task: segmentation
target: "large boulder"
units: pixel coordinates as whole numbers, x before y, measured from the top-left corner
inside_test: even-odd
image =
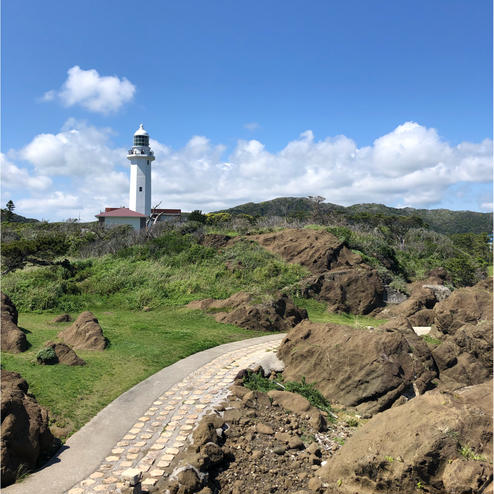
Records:
[[[287,331],[295,326],[300,322],[308,317],[306,310],[297,308],[292,301],[285,294],[268,303],[252,305],[246,304],[238,306],[230,312],[220,312],[215,315],[215,319],[219,322],[231,324],[247,329],[261,331]]]
[[[321,273],[336,268],[354,266],[362,263],[362,259],[358,254],[354,254],[346,245],[335,236],[328,232],[305,229],[286,229],[278,232],[249,236],[249,239],[254,240],[267,250],[280,256],[287,262],[299,264],[307,268],[313,273]]]
[[[60,443],[51,433],[49,429],[49,419],[47,410],[40,406],[32,395],[28,394],[28,384],[18,373],[1,370],[1,446],[0,450],[1,466],[1,483],[3,487],[15,482],[18,475],[34,468],[47,459],[56,451]]]
[[[345,312],[355,314],[368,314],[378,307],[383,306],[384,294],[384,287],[376,271],[363,265],[349,269],[337,269],[312,277],[305,281],[302,290],[303,296],[309,298],[315,298],[328,302],[328,311],[335,312]]]
[[[392,406],[399,398],[406,399],[421,393],[431,386],[431,380],[437,377],[437,369],[426,343],[409,328],[367,330],[353,327],[330,324],[319,324],[304,321],[289,332],[279,348],[278,355],[285,363],[284,377],[288,380],[298,380],[303,375],[308,382],[314,383],[319,391],[328,399],[352,407],[365,416],[370,416]]]
[[[401,303],[387,307],[380,312],[380,315],[387,318],[400,316],[409,318],[425,310],[430,310],[434,308],[438,301],[436,293],[437,291],[430,287],[433,285],[428,285],[422,282],[414,284],[411,288],[411,293],[409,297]],[[421,319],[424,317],[418,316],[413,319]],[[427,318],[429,319],[434,316],[430,314]],[[421,324],[413,324],[416,325],[423,325]]]
[[[281,295],[269,302],[256,304],[252,303],[252,295],[245,292],[239,292],[226,299],[222,300],[208,299],[190,302],[187,306],[188,308],[205,310],[215,314],[216,321],[224,323],[231,324],[247,329],[259,331],[287,331],[308,317],[306,310],[297,308],[291,299],[285,295]]]
[[[435,317],[435,323],[438,330],[445,334],[453,334],[460,328],[466,324],[476,324],[483,320],[492,322],[493,318],[493,288],[492,277],[477,283],[474,287],[461,288],[454,291],[451,296],[440,302],[434,307]]]
[[[69,346],[64,343],[46,342],[45,348],[52,348],[55,355],[55,361],[51,363],[60,363],[65,365],[74,366],[81,366],[86,365],[85,361],[79,357],[77,355]]]
[[[18,328],[18,313],[16,307],[8,296],[2,292],[1,295],[1,350],[10,353],[19,353],[24,351],[28,348],[28,344],[25,333]]]
[[[85,311],[79,315],[72,325],[59,333],[58,336],[61,340],[75,349],[92,350],[104,350],[108,344],[108,340],[104,337],[102,329],[96,317],[90,311]]]
[[[445,393],[435,390],[418,397],[402,405],[378,414],[354,433],[318,473],[329,485],[327,492],[342,494],[372,494],[379,492],[398,494],[408,494],[414,492],[427,492],[437,494],[471,494],[483,492],[492,480],[492,390],[492,381],[486,383],[461,389],[453,393]]]
[[[470,385],[479,384],[489,379],[492,375],[493,359],[493,328],[492,321],[483,321],[477,324],[467,324],[456,330],[455,335],[446,335],[443,339],[442,343],[433,349],[432,353],[440,372],[441,382],[449,386]]]

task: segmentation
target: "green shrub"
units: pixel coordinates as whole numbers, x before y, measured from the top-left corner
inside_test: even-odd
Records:
[[[36,355],[37,362],[40,364],[46,365],[50,365],[58,363],[58,359],[54,350],[52,347],[45,347],[38,351]]]

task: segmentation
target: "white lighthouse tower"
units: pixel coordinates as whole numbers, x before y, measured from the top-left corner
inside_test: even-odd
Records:
[[[134,134],[134,139],[133,146],[128,153],[127,158],[130,162],[130,180],[129,203],[129,209],[142,214],[148,217],[151,215],[151,162],[155,159],[153,151],[149,148],[149,134],[144,129],[141,123],[139,128]]]

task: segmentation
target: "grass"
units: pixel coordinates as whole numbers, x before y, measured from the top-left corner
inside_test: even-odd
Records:
[[[388,320],[384,319],[377,319],[369,316],[355,315],[344,313],[331,313],[327,311],[327,304],[313,299],[308,299],[297,297],[293,300],[298,307],[306,309],[310,320],[317,323],[332,323],[352,326],[354,327],[365,328],[368,326],[377,327],[383,324]]]
[[[489,265],[488,267],[487,265],[487,270],[488,276],[493,276],[493,265]]]
[[[481,461],[487,461],[487,459],[485,456],[477,454],[468,446],[461,446],[459,450],[460,454],[466,459],[468,460]]]
[[[125,391],[157,371],[193,353],[224,343],[262,335],[266,333],[244,330],[234,326],[218,323],[201,312],[175,307],[168,307],[149,312],[135,312],[110,308],[106,310],[93,310],[110,342],[110,347],[103,352],[77,351],[78,355],[86,361],[88,365],[71,367],[63,365],[44,366],[36,364],[36,355],[48,340],[54,340],[59,332],[69,324],[49,324],[54,314],[19,313],[19,326],[30,332],[26,335],[31,346],[26,352],[19,354],[2,354],[2,368],[20,373],[30,386],[30,392],[35,395],[39,403],[49,409],[55,433],[64,440],[80,428],[101,409]]]
[[[272,390],[281,390],[299,394],[307,399],[311,405],[327,413],[329,421],[334,421],[334,415],[329,401],[311,384],[306,382],[303,376],[301,382],[284,381],[281,375],[275,380],[271,380],[264,377],[259,373],[249,372],[242,383],[249,389],[265,392]]]
[[[434,346],[440,345],[443,342],[439,339],[435,338],[428,335],[423,335],[421,336],[425,342]]]

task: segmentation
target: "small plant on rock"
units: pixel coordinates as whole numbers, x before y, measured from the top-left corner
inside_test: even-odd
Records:
[[[58,358],[53,348],[51,347],[46,347],[40,350],[39,350],[36,356],[36,357],[38,364],[47,365],[52,365],[58,363]]]
[[[482,455],[477,454],[468,446],[461,446],[459,451],[462,456],[468,460],[481,461],[487,461],[486,457]]]

